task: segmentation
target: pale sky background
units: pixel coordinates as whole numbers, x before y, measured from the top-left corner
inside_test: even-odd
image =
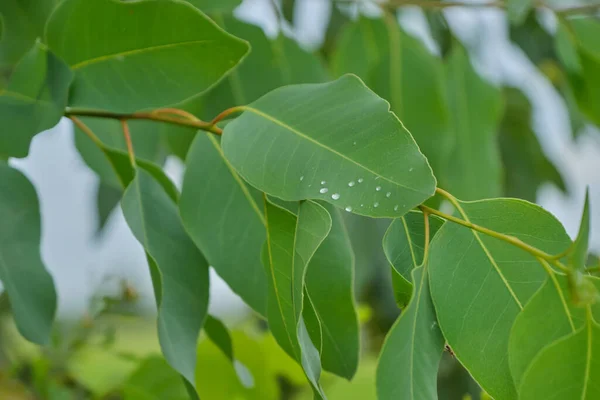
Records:
[[[33,182],[40,198],[42,219],[42,257],[54,277],[59,292],[59,316],[79,315],[86,310],[90,297],[108,282],[118,283],[118,277],[129,280],[141,294],[141,302],[151,310],[154,306],[151,283],[143,250],[130,232],[118,208],[110,218],[105,235],[98,240],[94,234],[96,224],[95,192],[98,179],[83,162],[74,147],[72,126],[68,120],[63,119],[57,127],[36,136],[28,158],[21,160],[11,160],[11,164],[23,171]],[[592,223],[591,248],[600,252],[600,137],[600,133],[591,127],[574,142],[564,102],[552,86],[536,69],[519,48],[509,43],[506,21],[500,11],[489,9],[470,10],[454,8],[444,11],[454,32],[475,55],[474,62],[476,69],[489,80],[497,84],[507,84],[521,87],[534,105],[534,127],[547,155],[562,173],[570,193],[565,195],[551,185],[543,186],[538,193],[538,203],[551,212],[564,224],[570,235],[576,235],[586,186],[590,186]],[[328,0],[298,0],[296,31],[285,29],[308,48],[315,48],[321,43],[331,6]],[[211,313],[230,319],[243,315],[247,309],[219,278],[213,273],[211,277]],[[269,36],[275,35],[278,27],[269,0],[245,0],[235,13],[240,18],[262,26]],[[423,39],[434,52],[435,45],[429,36],[423,15],[418,9],[406,9],[401,18],[406,29]],[[179,183],[184,166],[177,159],[168,159],[167,172]]]

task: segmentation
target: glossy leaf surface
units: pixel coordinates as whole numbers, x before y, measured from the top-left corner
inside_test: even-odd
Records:
[[[484,389],[497,400],[516,398],[516,390],[510,373],[507,354],[510,331],[515,319],[527,302],[546,279],[546,274],[534,256],[515,246],[455,224],[445,224],[438,232],[431,244],[430,259],[430,275],[431,291],[441,329],[447,341],[460,361]],[[570,240],[561,224],[550,214],[539,207],[524,201],[513,199],[492,199],[483,201],[456,203],[461,206],[460,214],[463,219],[498,232],[511,235],[550,254],[562,253],[570,244]]]
[[[222,142],[224,154],[234,167],[250,184],[267,193],[285,200],[319,199],[362,215],[377,217],[399,217],[432,195],[436,182],[427,162],[410,135],[395,116],[389,112],[387,103],[365,87],[358,78],[348,75],[330,83],[324,84],[298,85],[279,88],[244,108],[245,112],[225,127]],[[327,109],[332,104],[336,104],[335,109]]]
[[[61,3],[49,20],[46,29],[46,42],[75,72],[75,79],[69,102],[73,106],[104,109],[119,112],[130,112],[142,109],[162,107],[180,102],[203,92],[213,85],[240,61],[248,51],[248,44],[224,32],[203,14],[187,3],[155,0],[125,3],[112,0],[66,0]],[[204,62],[209,55],[211,62]]]

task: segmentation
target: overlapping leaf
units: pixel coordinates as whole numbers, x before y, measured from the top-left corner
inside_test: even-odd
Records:
[[[425,236],[424,227],[424,219],[423,214],[416,212],[411,212],[398,219],[394,220],[388,228],[383,239],[383,249],[388,261],[392,267],[392,280],[396,302],[401,307],[405,307],[408,303],[412,296],[413,290],[412,270],[423,264],[423,257]],[[443,221],[435,216],[429,216],[430,237],[434,237],[437,232],[442,225]]]
[[[219,140],[211,134],[199,133],[196,137],[189,154],[179,208],[183,223],[190,236],[217,272],[242,299],[261,315],[266,315],[266,303],[267,277],[260,259],[261,248],[266,238],[261,196],[259,192],[245,183],[223,156]]]
[[[235,8],[241,4],[242,0],[185,0],[195,6],[201,10],[206,13],[219,13],[232,12]]]
[[[57,301],[53,280],[43,264],[40,252],[41,227],[39,205],[35,189],[23,174],[0,161],[0,222],[0,280],[9,297],[11,308],[18,330],[27,340],[40,344],[45,344],[49,342]]]
[[[226,126],[222,141],[224,154],[234,167],[248,182],[262,191],[285,200],[319,199],[359,214],[375,217],[399,217],[432,195],[435,187],[435,179],[427,162],[410,135],[395,116],[389,112],[387,103],[372,92],[356,77],[349,75],[327,84],[296,85],[277,89],[248,106],[244,107],[244,113]]]
[[[158,323],[159,339],[164,356],[172,367],[184,376],[190,386],[195,384],[196,344],[199,333],[207,314],[209,281],[208,274],[208,264],[186,233],[180,220],[176,205],[156,180],[146,170],[138,169],[135,177],[126,190],[122,202],[122,207],[125,218],[134,235],[147,252],[158,306]]]
[[[481,78],[472,67],[466,50],[456,41],[446,63],[446,75],[448,102],[450,109],[450,124],[453,134],[454,142],[450,155],[453,162],[449,162],[443,173],[449,190],[460,199],[472,200],[499,196],[502,192],[502,169],[500,151],[497,137],[502,111],[502,99],[500,90]]]
[[[249,50],[247,44],[223,31],[204,15],[191,5],[183,2],[152,0],[137,2],[122,2],[111,0],[64,0],[52,15],[46,27],[46,42],[75,72],[75,78],[69,102],[73,106],[100,108],[117,112],[130,112],[146,108],[162,107],[180,102],[203,92],[212,86],[239,62]]]
[[[331,230],[315,253],[309,264],[306,274],[306,291],[310,297],[312,308],[316,314],[317,320],[312,326],[319,325],[322,338],[318,340],[311,334],[314,343],[320,343],[321,362],[324,369],[350,380],[354,375],[358,367],[360,346],[360,334],[354,294],[354,256],[347,230],[339,210],[328,204],[323,204],[332,218]],[[305,316],[306,324],[310,331],[311,325]]]
[[[67,102],[68,89],[72,79],[72,73],[64,63],[40,43],[36,42],[32,48],[24,55],[15,68],[6,87],[0,90],[0,119],[3,123],[3,127],[0,133],[0,155],[15,157],[25,157],[28,153],[31,140],[37,133],[51,128],[59,122]]]
[[[302,316],[304,303],[304,285],[307,266],[315,252],[330,231],[332,221],[326,209],[314,202],[306,201],[299,206],[298,216],[265,200],[265,215],[267,230],[267,249],[266,266],[269,279],[269,292],[267,312],[270,330],[281,347],[303,367],[316,395],[324,397],[319,382],[321,367],[318,351],[312,342]]]
[[[517,316],[527,302],[545,280],[546,274],[534,256],[513,245],[455,224],[444,224],[432,242],[429,260],[431,292],[441,330],[456,356],[483,388],[497,400],[516,399],[516,390],[510,373],[507,355],[510,330]],[[551,215],[539,207],[524,201],[512,199],[492,199],[484,201],[458,203],[463,219],[498,232],[514,236],[531,245],[551,254],[562,253],[570,244],[570,240],[561,224]]]
[[[589,317],[584,327],[578,331],[544,349],[535,359],[525,374],[519,390],[519,399],[526,400],[549,399],[574,399],[591,400],[600,398],[600,388],[597,383],[597,377],[600,373],[600,326]]]

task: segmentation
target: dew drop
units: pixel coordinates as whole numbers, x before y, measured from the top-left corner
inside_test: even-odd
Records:
[[[320,193],[324,194],[328,192],[328,188],[321,188],[320,191]]]
[[[359,178],[358,181],[358,183],[362,183],[364,181],[363,178]]]
[[[375,180],[378,180],[380,177],[381,176],[377,176],[376,175]]]
[[[411,172],[415,169],[412,167],[411,167],[409,168],[409,172]]]
[[[381,190],[381,186],[377,186],[375,189],[376,191],[380,191]]]
[[[339,199],[340,198],[340,194],[339,193],[335,193],[331,195],[332,199],[335,200]]]
[[[364,204],[360,204],[360,207],[364,207]]]
[[[352,207],[348,206],[345,208],[345,211],[350,212],[352,211]]]
[[[391,196],[391,192],[387,192],[386,195],[387,199],[388,198]]]
[[[350,181],[348,184],[349,187],[351,187],[355,186],[355,182],[354,181]]]
[[[378,202],[375,202],[373,206],[376,208],[380,205],[379,204]]]
[[[326,183],[326,181],[321,181],[321,185],[325,185]]]
[[[303,181],[304,177],[305,176],[301,176],[300,179],[300,181]]]
[[[395,204],[394,211],[398,211],[399,207],[400,206],[396,205]]]
[[[354,140],[353,145],[356,145],[358,143],[355,141]]]

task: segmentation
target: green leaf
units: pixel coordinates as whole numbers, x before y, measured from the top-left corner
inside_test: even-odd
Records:
[[[518,89],[510,88],[505,90],[506,106],[500,132],[500,145],[504,170],[505,196],[516,197],[531,201],[535,201],[538,187],[543,183],[550,182],[562,190],[566,190],[564,182],[559,172],[546,157],[534,132],[531,127],[531,106],[527,98]]]
[[[431,292],[441,330],[458,359],[469,371],[482,388],[497,400],[511,400],[517,398],[509,367],[507,353],[510,330],[516,317],[530,298],[545,281],[546,274],[534,256],[511,244],[455,224],[444,224],[432,242],[429,259]],[[563,227],[553,216],[536,205],[518,199],[492,199],[483,201],[458,203],[463,219],[492,230],[519,238],[524,242],[550,254],[562,253],[570,244],[570,240]]]
[[[512,24],[518,25],[522,24],[525,20],[527,16],[534,6],[534,0],[507,0],[507,10],[509,19]]]
[[[241,4],[242,0],[184,0],[195,6],[201,10],[206,13],[227,13],[232,12],[235,8]]]
[[[160,134],[156,130],[156,122],[150,121],[133,120],[127,122],[131,132],[132,143],[138,159],[162,165],[165,159],[164,149],[161,145]],[[102,182],[117,188],[122,186],[118,173],[114,169],[102,150],[75,125],[75,145],[84,162],[97,174]],[[111,119],[87,118],[80,118],[95,134],[106,148],[126,152],[127,148],[120,121]]]
[[[224,154],[238,172],[253,186],[266,193],[288,201],[307,199],[319,199],[363,215],[378,217],[399,217],[432,195],[436,184],[429,165],[410,135],[395,116],[389,112],[387,103],[372,92],[356,77],[349,75],[330,83],[290,86],[277,89],[248,106],[243,107],[244,113],[225,127],[222,142]]]
[[[196,361],[196,341],[207,314],[208,298],[208,264],[186,233],[180,220],[176,205],[156,180],[146,170],[138,169],[135,177],[126,190],[122,202],[122,207],[125,218],[134,235],[147,252],[158,306],[158,323],[159,339],[164,356],[172,367],[183,375],[189,383],[193,385]]]
[[[238,63],[248,51],[248,44],[224,32],[203,14],[188,3],[156,0],[124,3],[112,0],[64,0],[52,15],[46,27],[46,40],[51,49],[64,59],[76,74],[69,102],[71,106],[100,108],[116,112],[133,112],[141,109],[162,107],[180,102],[199,94],[211,87]]]
[[[333,76],[337,78],[349,73],[359,76],[368,86],[372,86],[371,78],[373,70],[385,56],[389,51],[388,36],[385,24],[382,19],[371,19],[362,16],[356,21],[345,24],[339,35],[339,38],[333,51],[331,59],[331,68]]]
[[[261,248],[266,238],[264,217],[260,205],[262,201],[260,193],[243,181],[223,155],[218,138],[209,133],[199,133],[194,141],[189,153],[179,208],[183,223],[190,236],[216,271],[241,298],[261,315],[266,315],[266,306],[267,278],[260,257]]]
[[[449,160],[449,154],[452,144],[452,137],[449,124],[449,115],[442,60],[430,53],[419,40],[412,37],[403,32],[394,18],[389,17],[385,19],[389,38],[389,51],[380,61],[372,73],[373,79],[372,87],[377,94],[389,101],[392,110],[412,134],[420,148],[427,157],[433,170],[436,175],[444,174]]]
[[[40,245],[41,229],[39,205],[36,192],[33,186],[22,173],[10,167],[5,162],[0,162],[0,222],[0,279],[9,297],[11,308],[18,330],[27,340],[39,344],[45,344],[49,342],[57,301],[53,280],[43,264],[40,253]]]
[[[171,369],[164,359],[156,356],[152,356],[142,361],[136,370],[125,383],[123,389],[124,400],[188,400],[189,397],[179,375]]]
[[[516,387],[519,388],[527,368],[538,354],[547,346],[564,337],[573,333],[585,325],[585,308],[577,307],[571,300],[569,294],[569,282],[566,276],[556,274],[553,278],[548,278],[540,290],[535,294],[516,318],[511,331],[508,352],[510,368]],[[589,277],[587,278],[595,287],[600,288],[600,279]],[[593,305],[593,313],[600,318],[600,304]]]
[[[588,251],[590,230],[590,212],[589,189],[586,189],[585,201],[578,234],[569,253],[569,267],[575,270],[583,271],[585,269],[586,265]]]
[[[231,362],[234,362],[233,349],[232,340],[229,332],[223,322],[216,318],[210,315],[208,315],[206,320],[204,324],[204,330],[207,335],[210,339],[227,357]]]
[[[40,43],[36,42],[32,48],[26,53],[16,66],[6,87],[0,90],[0,120],[4,121],[4,125],[0,135],[0,154],[12,157],[25,157],[28,153],[31,140],[37,133],[51,128],[57,124],[63,114],[67,101],[68,90],[72,79],[72,73],[65,64]]]
[[[424,244],[425,239],[424,226],[424,218],[422,213],[418,212],[410,212],[399,219],[395,219],[389,226],[383,239],[383,248],[387,259],[392,267],[392,281],[394,288],[394,293],[397,304],[401,307],[405,307],[408,303],[412,296],[413,291],[412,270],[423,264]],[[429,216],[430,233],[430,237],[434,237],[436,233],[443,224],[443,220],[434,216]]]
[[[600,388],[597,384],[597,378],[600,374],[600,326],[589,318],[584,328],[544,349],[535,359],[525,374],[519,390],[519,399],[525,400],[544,399],[575,399],[590,400],[600,398]]]
[[[319,382],[321,367],[318,351],[312,343],[302,317],[304,286],[307,265],[318,248],[330,231],[332,222],[327,210],[318,204],[310,201],[303,202],[298,209],[298,216],[265,200],[265,215],[267,230],[267,267],[269,279],[269,292],[267,313],[270,330],[280,346],[302,366],[313,388],[324,398]]]
[[[331,230],[315,253],[309,264],[306,274],[306,290],[319,322],[323,337],[319,341],[311,334],[314,343],[322,343],[320,352],[322,365],[324,369],[349,380],[353,377],[358,367],[360,346],[360,333],[354,293],[354,255],[346,227],[339,211],[329,204],[323,203],[330,215],[332,220]],[[305,316],[305,321],[310,333],[311,324]]]
[[[97,189],[96,196],[97,218],[98,222],[97,223],[96,234],[101,234],[112,212],[119,203],[122,196],[122,191],[109,185],[99,182]]]
[[[577,52],[576,40],[574,37],[570,27],[565,21],[559,21],[559,22],[555,36],[555,41],[554,45],[557,56],[568,72],[575,74],[580,73],[582,68],[578,53]]]
[[[519,26],[511,25],[509,29],[510,40],[519,46],[525,54],[536,66],[540,66],[547,62],[556,60],[555,41],[554,37],[541,25],[540,21],[535,13],[528,13],[523,22]]]
[[[444,346],[444,339],[439,328],[430,294],[427,268],[426,264],[412,270],[412,280],[415,284],[414,294],[410,302],[389,332],[382,348],[377,371],[377,387],[378,399],[382,400],[395,399],[418,400],[437,399],[437,377],[438,367]]]
[[[458,197],[467,200],[496,197],[502,194],[502,168],[500,150],[497,137],[503,107],[501,91],[480,77],[472,67],[466,51],[456,40],[447,60],[446,67],[448,102],[450,109],[450,125],[455,139],[450,154],[451,161],[443,172],[448,190]]]
[[[0,14],[2,22],[0,25],[0,70],[8,70],[21,59],[34,44],[37,38],[43,36],[45,23],[58,0],[3,0],[0,4]]]

